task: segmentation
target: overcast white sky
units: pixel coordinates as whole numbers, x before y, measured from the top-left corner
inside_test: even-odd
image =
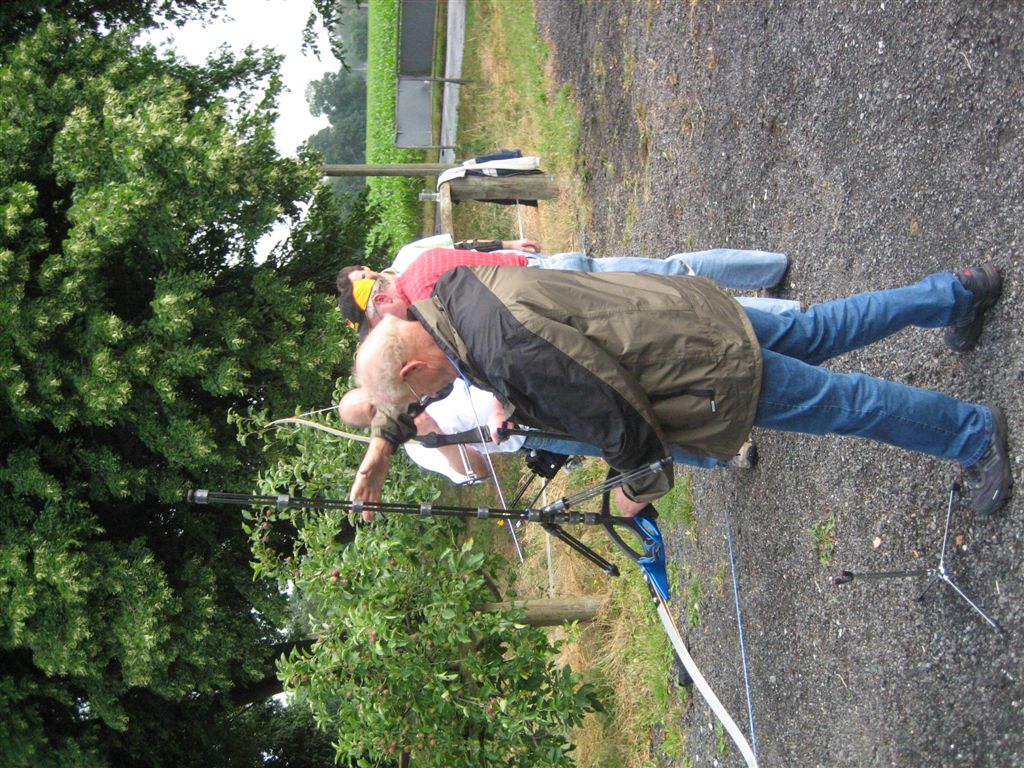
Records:
[[[318,41],[321,51],[321,58],[302,55],[302,32],[311,9],[312,0],[225,0],[225,10],[220,20],[207,26],[195,23],[183,27],[144,33],[139,41],[152,43],[159,48],[172,48],[183,58],[197,64],[205,61],[209,53],[226,43],[232,51],[239,52],[250,44],[258,48],[270,47],[285,57],[280,69],[284,88],[278,100],[279,116],[275,123],[275,138],[278,151],[285,156],[293,156],[298,146],[311,135],[329,124],[327,118],[311,116],[305,98],[305,88],[310,81],[321,78],[326,71],[335,71],[339,64],[329,51],[326,33],[321,28]],[[257,259],[262,261],[276,244],[287,237],[288,229],[279,223],[257,244]]]
[[[312,6],[311,0],[226,0],[224,13],[221,20],[206,27],[196,23],[144,35],[142,39],[161,48],[169,47],[194,64],[203,62],[208,54],[225,42],[236,53],[248,45],[273,48],[285,57],[281,71],[285,90],[279,98],[279,117],[276,123],[277,149],[284,155],[293,155],[299,144],[329,123],[325,118],[315,118],[310,114],[304,95],[307,84],[338,68],[338,62],[329,52],[326,34],[321,30],[320,38],[321,58],[301,54],[302,32]]]

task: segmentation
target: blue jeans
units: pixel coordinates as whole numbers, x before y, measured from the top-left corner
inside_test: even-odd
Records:
[[[526,254],[529,266],[550,269],[589,272],[636,272],[674,276],[688,276],[692,274],[707,277],[722,286],[737,289],[758,289],[776,286],[787,268],[788,260],[784,254],[758,251],[748,251],[729,249],[716,249],[705,251],[675,255],[662,259],[639,257],[619,257],[593,258],[581,253],[567,253],[544,256]],[[800,301],[763,297],[737,297],[737,301],[746,307],[777,313],[800,310]]]
[[[754,297],[740,296],[734,298],[738,303],[745,307],[778,314],[789,312],[802,312],[801,301],[766,297]]]
[[[819,363],[886,337],[907,326],[934,328],[946,326],[964,318],[972,306],[972,295],[952,273],[938,273],[908,287],[865,293],[810,307],[806,313],[771,314],[753,309],[746,310],[762,348],[764,370],[755,424],[760,427],[821,435],[829,433],[859,436],[930,455],[957,460],[966,467],[981,460],[993,432],[992,412],[984,406],[966,403],[940,393],[912,387],[859,374],[836,373],[819,367]]]
[[[589,444],[568,440],[527,436],[522,448],[543,450],[560,455],[573,456],[601,456],[600,452],[596,447]],[[676,447],[671,447],[671,454],[675,462],[702,468],[726,467],[728,463],[707,457],[697,457],[684,453]]]
[[[723,287],[752,290],[775,287],[786,271],[788,259],[785,254],[769,252],[720,248],[696,252],[675,254],[663,259],[625,256],[617,257],[594,258],[582,253],[565,253],[548,256],[528,255],[529,265],[543,268],[589,272],[637,272],[665,275],[698,275],[712,280]]]

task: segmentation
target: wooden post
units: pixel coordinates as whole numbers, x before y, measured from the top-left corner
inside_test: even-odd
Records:
[[[442,231],[450,234],[454,234],[452,202],[451,193],[449,184],[443,184],[439,190],[437,202]]]
[[[451,188],[451,197],[452,201],[497,199],[508,200],[542,200],[556,198],[558,190],[557,182],[553,176],[545,174],[523,174],[497,177],[473,175],[451,180],[448,184]]]
[[[321,166],[322,175],[339,177],[344,176],[438,176],[444,171],[458,166],[454,164],[434,163],[411,163],[409,164],[325,164]]]
[[[524,622],[531,626],[558,626],[564,623],[573,621],[588,622],[595,619],[605,600],[605,596],[577,596],[550,599],[508,602],[487,603],[482,606],[481,611],[506,611],[515,606],[526,610]]]
[[[520,200],[544,200],[556,197],[558,192],[557,182],[554,177],[546,174],[523,174],[496,177],[472,175],[454,179],[441,185],[439,189],[438,208],[442,231],[454,234],[452,207],[453,201]]]

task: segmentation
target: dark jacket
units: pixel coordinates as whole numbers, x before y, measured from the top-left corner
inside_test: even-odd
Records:
[[[410,311],[474,385],[492,391],[507,403],[507,415],[522,424],[562,432],[598,447],[609,465],[625,471],[666,456],[668,444],[692,454],[729,460],[747,438],[755,418],[761,379],[762,357],[752,326],[739,304],[710,281],[694,277],[668,277],[635,273],[584,273],[504,267],[460,267],[441,276],[430,299],[414,305]],[[627,486],[628,495],[639,501],[654,499],[671,488],[671,471]]]

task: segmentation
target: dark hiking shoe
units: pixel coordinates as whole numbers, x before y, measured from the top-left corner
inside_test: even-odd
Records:
[[[757,445],[752,441],[748,440],[741,446],[740,451],[725,465],[730,468],[745,469],[752,469],[757,465],[758,458]]]
[[[1010,498],[1013,483],[1008,455],[1007,421],[1003,413],[997,406],[989,406],[993,416],[994,430],[987,449],[981,460],[972,466],[964,468],[965,482],[971,493],[972,505],[977,515],[986,519],[1003,507]]]
[[[999,298],[1002,286],[1002,269],[992,263],[963,270],[957,276],[960,281],[973,295],[973,304],[970,312],[963,320],[946,328],[944,332],[944,340],[947,346],[957,352],[966,352],[974,348],[981,334],[985,312],[995,304]]]

